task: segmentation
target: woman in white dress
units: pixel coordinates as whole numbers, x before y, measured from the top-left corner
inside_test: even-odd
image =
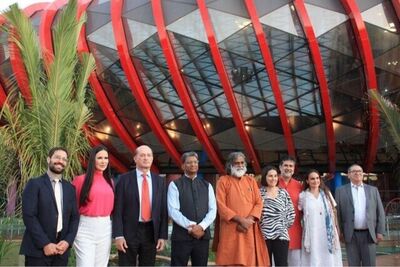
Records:
[[[299,204],[298,208],[303,211],[303,234],[301,258],[301,266],[342,266],[342,258],[338,230],[334,211],[336,204],[328,188],[324,184],[320,177],[319,172],[315,170],[308,171],[304,185],[304,190],[300,193],[299,200]]]

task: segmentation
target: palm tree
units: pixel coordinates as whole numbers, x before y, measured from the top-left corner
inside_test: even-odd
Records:
[[[6,123],[0,127],[0,157],[2,161],[0,169],[0,178],[7,179],[9,184],[16,183],[19,193],[23,189],[28,179],[39,175],[47,169],[47,152],[51,147],[60,146],[67,148],[70,154],[66,177],[70,177],[82,170],[80,161],[89,149],[89,143],[83,131],[84,125],[88,123],[92,115],[88,102],[87,84],[89,75],[95,68],[94,58],[89,54],[84,54],[78,57],[77,44],[79,34],[86,17],[77,18],[77,0],[70,0],[61,15],[53,31],[53,38],[54,54],[50,63],[42,58],[47,58],[51,56],[41,52],[37,35],[30,21],[16,5],[12,5],[4,15],[8,21],[7,30],[11,39],[17,46],[21,54],[28,79],[31,95],[31,99],[27,102],[16,87],[10,95],[0,114],[0,119]]]
[[[383,119],[385,128],[391,136],[398,151],[400,151],[400,111],[398,106],[387,98],[383,96],[374,90],[370,90],[369,93],[376,102],[379,110]]]

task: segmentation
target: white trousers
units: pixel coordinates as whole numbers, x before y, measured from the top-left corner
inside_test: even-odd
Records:
[[[301,249],[290,249],[288,252],[288,266],[300,266],[301,264]]]
[[[104,217],[90,217],[81,215],[79,225],[78,232],[74,242],[74,247],[76,255],[76,265],[79,267],[107,267],[109,259],[112,239],[112,226],[110,216]]]

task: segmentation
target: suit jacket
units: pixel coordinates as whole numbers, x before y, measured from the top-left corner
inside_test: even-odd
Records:
[[[335,194],[335,198],[337,203],[338,219],[341,231],[344,235],[345,241],[347,243],[351,242],[354,230],[354,204],[351,189],[351,182],[337,189]],[[376,187],[365,184],[363,186],[365,191],[366,199],[366,210],[367,222],[368,228],[370,235],[374,242],[376,242],[376,233],[384,234],[385,230],[385,215],[384,210],[379,193]]]
[[[56,243],[58,212],[53,188],[49,176],[46,174],[29,180],[22,194],[22,210],[23,220],[26,227],[20,250],[20,254],[33,257],[44,257],[43,247],[50,243]],[[68,242],[71,248],[77,232],[79,223],[79,216],[75,191],[74,187],[67,181],[62,178],[62,185],[63,209],[62,213],[63,219],[63,227],[61,231],[60,240],[64,240]],[[61,256],[68,258],[69,250]]]
[[[119,180],[116,186],[113,219],[113,238],[123,236],[129,244],[135,241],[139,220],[140,201],[139,196],[139,192],[137,180],[136,169],[120,176]],[[159,239],[168,239],[168,218],[167,209],[166,186],[165,180],[157,175],[151,173],[152,185],[152,212],[151,217],[154,228],[154,239],[155,243]]]

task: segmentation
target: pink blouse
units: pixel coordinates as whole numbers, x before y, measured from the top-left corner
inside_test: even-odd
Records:
[[[114,193],[111,187],[107,182],[103,176],[102,172],[95,171],[93,181],[88,197],[86,205],[79,208],[79,213],[86,216],[93,217],[99,217],[110,216],[112,212],[114,204]],[[75,186],[78,205],[81,191],[84,183],[85,174],[76,176],[71,183]]]

